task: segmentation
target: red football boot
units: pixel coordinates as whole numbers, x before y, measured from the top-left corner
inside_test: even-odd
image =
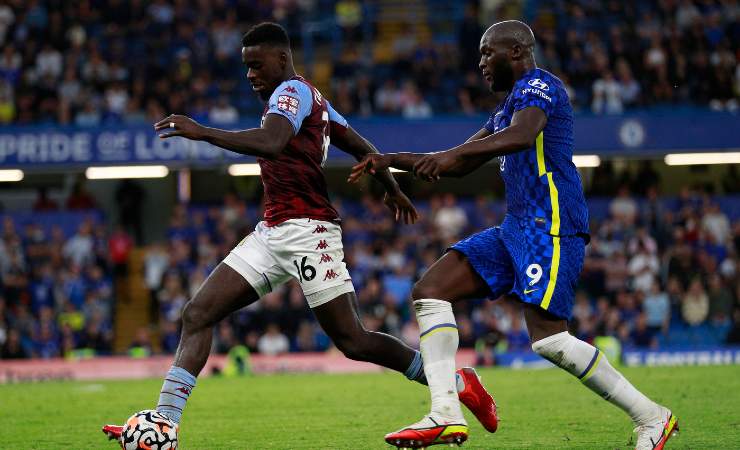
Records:
[[[408,449],[425,448],[432,445],[441,444],[460,445],[468,439],[468,426],[463,423],[440,422],[429,416],[425,416],[421,421],[393,433],[390,433],[385,436],[385,441],[389,444],[401,449]]]
[[[457,375],[461,378],[465,386],[463,390],[458,392],[460,401],[469,409],[488,432],[493,433],[497,430],[498,420],[496,404],[493,398],[481,383],[480,378],[473,367],[464,367],[456,371]]]
[[[115,425],[111,425],[109,424],[102,427],[102,432],[108,436],[109,440],[116,440],[120,445],[120,442],[124,426]]]

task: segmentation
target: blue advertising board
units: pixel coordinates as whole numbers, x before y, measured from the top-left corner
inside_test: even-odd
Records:
[[[35,168],[154,163],[200,165],[217,165],[254,159],[217,148],[204,142],[195,142],[180,138],[160,140],[150,126],[133,126],[89,128],[38,126],[0,128],[0,167]],[[648,113],[619,116],[582,116],[575,119],[575,152],[582,154],[598,154],[602,156],[658,156],[670,152],[698,152],[739,150],[740,138],[737,132],[740,117],[732,114],[704,112],[692,114],[666,114]],[[351,125],[370,140],[383,152],[396,151],[421,152],[442,150],[459,144],[482,127],[486,117],[452,117],[410,121],[399,119],[383,118],[350,120]],[[330,156],[329,164],[345,165],[352,160],[348,155],[336,151]],[[258,126],[256,121],[245,121],[231,128],[242,129]]]

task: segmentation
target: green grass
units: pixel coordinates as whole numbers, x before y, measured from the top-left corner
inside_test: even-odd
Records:
[[[205,378],[200,380],[186,411],[181,426],[181,449],[355,449],[392,448],[383,443],[383,435],[419,419],[428,409],[428,391],[396,373],[359,375],[283,375],[236,378]],[[520,371],[490,369],[480,371],[486,385],[494,394],[500,407],[501,424],[498,433],[489,434],[467,413],[472,435],[463,448],[474,449],[622,449],[631,448],[632,425],[624,414],[583,387],[572,377],[558,370]],[[0,449],[116,449],[99,430],[103,423],[122,423],[131,412],[154,406],[161,382],[157,380],[116,382],[55,382],[0,386]],[[718,367],[646,368],[624,370],[625,375],[647,394],[672,408],[679,418],[682,433],[670,441],[667,449],[740,449],[740,369],[736,366]]]

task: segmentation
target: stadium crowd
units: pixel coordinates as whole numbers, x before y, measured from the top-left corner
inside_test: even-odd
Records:
[[[2,233],[0,239],[0,358],[47,358],[110,354],[112,350],[115,295],[114,279],[126,262],[133,240],[120,229],[111,232],[95,210],[86,209],[76,215],[79,219],[76,229],[66,230],[58,224],[48,225],[41,221],[60,217],[51,215],[38,215],[21,223],[8,214],[2,218]]]
[[[474,114],[489,111],[492,103],[477,69],[479,38],[487,23],[513,13],[533,24],[538,39],[537,60],[541,66],[556,73],[568,85],[575,108],[601,114],[618,114],[626,109],[651,105],[694,104],[719,110],[737,111],[740,92],[740,24],[740,5],[734,0],[713,1],[673,0],[635,2],[601,1],[514,2],[484,15],[490,1],[455,2],[445,23],[408,23],[391,39],[389,60],[373,59],[381,15],[375,3],[350,0],[266,1],[246,0],[192,1],[179,0],[133,1],[120,0],[67,2],[56,0],[10,0],[0,4],[0,124],[72,124],[83,126],[118,123],[149,123],[169,113],[185,113],[198,120],[227,125],[262,110],[244,75],[240,59],[241,35],[250,25],[263,20],[276,20],[288,26],[300,54],[303,25],[331,22],[336,42],[364,41],[364,45],[345,45],[331,56],[330,98],[345,115],[401,115],[412,119],[451,113]],[[434,0],[425,0],[430,11],[440,7]],[[328,40],[317,38],[319,46]]]

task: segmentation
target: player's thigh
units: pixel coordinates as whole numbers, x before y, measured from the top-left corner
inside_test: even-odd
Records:
[[[576,287],[583,263],[586,242],[578,236],[553,236],[538,230],[524,229],[517,232],[507,234],[506,238],[507,246],[510,250],[515,268],[515,281],[513,292],[525,303],[536,306],[545,312],[542,316],[544,321],[551,316],[564,320],[569,320],[572,313]],[[533,322],[540,314],[529,314]]]
[[[510,290],[513,282],[512,270],[508,254],[500,240],[498,228],[492,228],[469,237],[457,243],[428,269],[414,287],[412,295],[413,299],[432,298],[454,301],[470,298],[492,297],[496,298]]]
[[[187,303],[183,312],[183,320],[186,326],[211,326],[218,322],[231,313],[250,304],[259,299],[259,296],[253,287],[234,269],[223,262],[218,265],[201,286],[192,299]]]
[[[272,291],[285,282],[290,279],[290,274],[286,272],[279,262],[276,256],[276,250],[270,243],[270,236],[276,233],[275,228],[266,226],[265,222],[260,222],[252,233],[246,236],[240,243],[236,245],[226,257],[223,262],[238,273],[254,290],[259,298]]]
[[[298,281],[311,308],[315,308],[328,302],[341,295],[354,291],[344,258],[341,229],[337,223],[304,219],[293,219],[277,226],[281,231],[270,237],[269,244],[276,249],[276,258],[283,271]]]

